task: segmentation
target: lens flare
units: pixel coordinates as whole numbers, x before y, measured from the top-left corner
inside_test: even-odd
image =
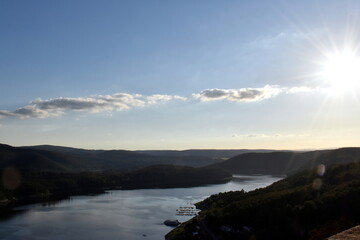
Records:
[[[323,176],[325,173],[325,171],[326,169],[324,164],[319,164],[321,165],[318,165],[317,169],[317,173],[319,176]]]
[[[2,174],[2,182],[4,187],[9,190],[14,190],[19,187],[19,186],[21,183],[21,175],[19,171],[14,168],[10,167],[5,169],[4,170]]]
[[[321,188],[322,184],[322,180],[320,178],[316,178],[316,180],[315,178],[312,185],[313,187],[313,189],[318,190]]]

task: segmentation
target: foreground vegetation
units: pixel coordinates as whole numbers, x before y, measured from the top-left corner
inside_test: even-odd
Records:
[[[280,181],[266,188],[253,191],[246,193],[242,191],[216,194],[196,205],[202,210],[200,215],[170,232],[166,237],[167,240],[194,239],[275,239],[323,239],[347,228],[360,224],[360,163],[351,163],[347,164],[330,166],[322,177],[323,169],[318,168],[300,173]]]

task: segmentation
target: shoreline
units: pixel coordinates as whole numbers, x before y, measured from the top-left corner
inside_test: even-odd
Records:
[[[104,194],[108,191],[125,190],[157,189],[187,188],[204,186],[208,185],[219,184],[227,183],[233,179],[233,177],[229,178],[226,178],[214,181],[210,181],[202,183],[188,184],[181,183],[173,184],[156,185],[150,184],[130,184],[126,186],[117,187],[109,188],[106,187],[97,189],[87,189],[79,191],[71,191],[67,193],[42,194],[27,196],[20,199],[12,199],[14,200],[5,199],[0,202],[0,221],[7,218],[17,214],[20,210],[16,210],[15,208],[33,204],[49,204],[58,202],[64,200],[68,199],[74,196],[94,196]]]

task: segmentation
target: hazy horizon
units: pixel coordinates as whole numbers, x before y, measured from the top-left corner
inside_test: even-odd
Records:
[[[86,150],[106,150],[104,151],[113,150],[138,151],[191,151],[196,150],[194,151],[200,150],[198,151],[207,150],[247,150],[251,151],[254,150],[277,151],[307,151],[328,150],[332,150],[342,148],[357,148],[360,146],[346,146],[330,148],[315,148],[309,149],[311,148],[303,149],[285,149],[281,148],[277,149],[267,148],[217,148],[197,148],[175,149],[140,149],[136,148],[132,149],[127,149],[119,147],[120,148],[101,148],[81,147],[65,145],[55,145],[43,143],[44,144],[28,145],[12,145],[7,143],[1,142],[0,143],[0,144],[11,145],[9,146],[16,147],[27,147],[48,146],[61,147],[68,148],[72,148]]]

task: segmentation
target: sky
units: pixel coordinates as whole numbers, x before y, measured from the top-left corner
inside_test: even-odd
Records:
[[[189,1],[125,0],[121,1],[69,0],[58,1],[32,0],[1,0],[0,5],[0,142],[16,146],[47,144],[93,149],[127,149],[131,150],[156,149],[316,149],[360,146],[360,1],[307,0],[297,1],[221,1],[209,0]]]

